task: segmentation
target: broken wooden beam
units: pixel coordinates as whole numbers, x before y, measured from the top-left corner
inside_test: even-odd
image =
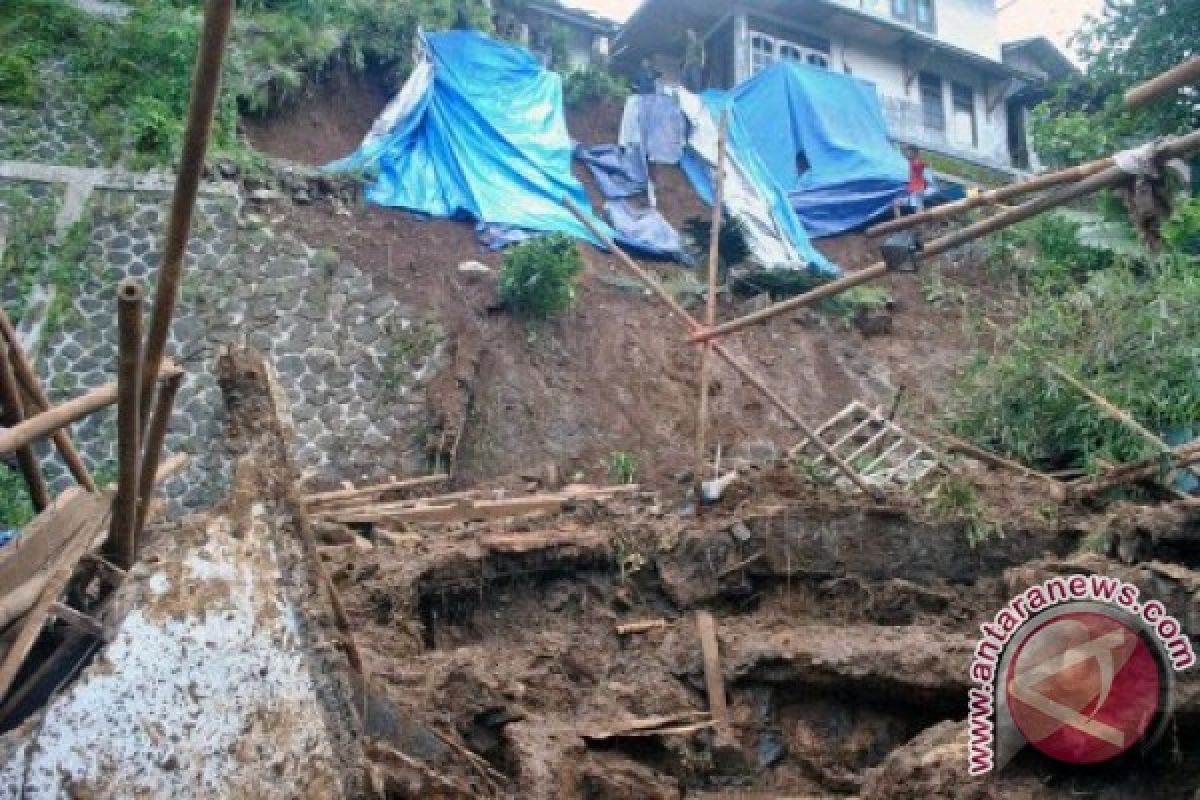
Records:
[[[428,476],[392,481],[374,486],[353,488],[306,495],[301,498],[303,503],[310,507],[323,504],[369,498],[374,498],[380,495],[395,491],[402,491],[423,488],[444,483],[450,479],[448,474],[437,474]]]
[[[478,541],[484,551],[494,553],[521,554],[559,547],[597,547],[606,545],[609,540],[608,536],[598,531],[549,530],[543,531],[512,533],[491,532],[480,535]]]
[[[669,621],[660,618],[660,619],[637,621],[633,622],[616,624],[615,629],[617,635],[621,636],[641,634],[647,633],[651,631],[664,629],[669,626]]]
[[[19,338],[6,313],[0,307],[0,334],[7,343],[15,376],[30,400],[34,413],[44,412],[51,408],[50,401],[23,349]],[[66,429],[59,429],[51,434],[53,442],[63,461],[77,483],[87,491],[95,492],[97,487],[83,462]]]
[[[1200,82],[1200,55],[1194,55],[1189,59],[1165,72],[1127,91],[1124,98],[1126,108],[1135,109],[1147,104],[1172,91]]]
[[[69,626],[83,634],[99,638],[104,638],[104,627],[98,620],[57,600],[49,609],[49,615],[56,617]]]
[[[0,343],[0,403],[3,407],[3,423],[10,429],[20,424],[25,419],[25,408],[18,388],[9,353],[9,348]],[[39,513],[50,505],[50,494],[41,470],[39,462],[30,445],[26,445],[16,450],[16,456],[28,490],[30,500],[34,510]]]
[[[719,744],[731,743],[733,736],[730,725],[724,680],[720,664],[716,622],[712,614],[706,611],[697,611],[696,616],[697,631],[700,640],[706,689],[712,721]]]
[[[76,529],[64,548],[53,560],[49,576],[33,607],[22,621],[16,638],[0,665],[0,698],[7,695],[19,670],[32,649],[53,607],[67,587],[77,564],[93,545],[94,541],[107,525],[109,515],[105,513],[87,518],[83,524]]]
[[[714,726],[711,714],[704,712],[689,711],[675,714],[622,720],[611,723],[591,726],[586,730],[579,732],[583,739],[594,741],[603,741],[620,738],[637,738],[667,735],[684,735],[696,732]]]
[[[6,430],[0,430],[0,453],[9,453],[46,437],[85,417],[117,402],[118,394],[117,384],[113,383],[92,390],[86,393],[24,420],[21,424]],[[164,378],[182,371],[172,365],[165,365],[159,375]]]
[[[1072,201],[1128,182],[1131,176],[1119,167],[1113,166],[1096,173],[1076,183],[1060,187],[1055,191],[999,213],[928,243],[913,257],[916,262],[928,260],[975,240],[1007,228],[1046,211]],[[810,305],[856,286],[881,277],[890,271],[886,263],[879,263],[808,292],[712,328],[702,329],[692,334],[691,341],[697,343],[711,341]],[[1156,160],[1161,161],[1181,157],[1200,149],[1200,130],[1182,136],[1158,140],[1156,150]]]
[[[342,524],[361,524],[384,521],[389,522],[414,523],[487,521],[531,514],[563,512],[568,504],[589,499],[607,499],[619,494],[630,494],[640,491],[640,486],[633,484],[619,487],[567,487],[560,492],[492,500],[476,499],[469,492],[464,495],[426,498],[414,501],[315,512],[321,519]]]
[[[714,343],[712,350],[744,380],[756,389],[766,398],[819,449],[829,457],[833,464],[858,488],[868,496],[880,501],[883,495],[865,483],[862,478],[834,453],[830,452],[828,447],[808,424],[776,393],[749,368],[719,343]],[[574,201],[566,196],[563,201],[565,206],[611,253],[615,254],[628,271],[640,280],[692,331],[698,333],[704,330],[658,281],[643,269],[582,211]]]
[[[945,432],[933,430],[932,434],[943,442],[949,452],[955,452],[975,459],[994,468],[1007,470],[1024,477],[1045,483],[1059,501],[1065,497],[1065,486],[1059,481],[1045,474],[1012,460],[990,452]]]

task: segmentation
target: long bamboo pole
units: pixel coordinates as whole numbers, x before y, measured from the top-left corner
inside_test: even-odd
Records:
[[[20,425],[24,418],[24,407],[14,374],[8,348],[0,342],[0,401],[3,405],[3,422],[10,428]],[[26,445],[17,450],[16,455],[28,490],[31,503],[35,511],[40,512],[50,506],[50,495],[37,458],[30,445]]]
[[[97,388],[25,420],[15,427],[0,431],[0,453],[9,453],[48,436],[118,401],[118,385],[114,383]],[[160,380],[183,372],[177,367],[169,363],[160,370]]]
[[[1125,426],[1157,449],[1161,454],[1170,454],[1173,448],[1164,440],[1142,425],[1128,412],[1118,407],[1101,394],[1085,384],[1056,364],[1046,362],[1046,367],[1058,378],[1088,398],[1103,414]],[[1196,469],[1188,468],[1195,475]],[[1176,491],[1167,486],[1170,491]]]
[[[1200,55],[1194,55],[1190,59],[1128,91],[1124,97],[1126,107],[1132,109],[1145,105],[1167,93],[1200,81]]]
[[[1126,183],[1130,176],[1118,167],[1111,167],[1071,185],[1062,187],[1050,193],[929,242],[914,258],[919,262],[938,256],[977,239],[1004,229],[1051,209],[1082,197]],[[735,320],[695,333],[691,340],[696,343],[709,341],[809,305],[886,274],[888,269],[885,263],[880,262],[868,268],[806,293]],[[1200,130],[1186,135],[1160,141],[1157,153],[1160,160],[1181,157],[1200,149]]]
[[[164,248],[144,351],[144,363],[140,405],[140,425],[145,428],[152,407],[154,394],[168,339],[170,326],[178,296],[189,231],[210,136],[219,87],[222,62],[234,7],[234,0],[207,0],[191,91],[180,167],[173,195]]]
[[[882,499],[882,493],[870,486],[840,458],[788,404],[720,343],[713,343],[712,350],[744,379],[760,392],[858,488],[866,494],[876,499]],[[639,279],[694,333],[703,329],[657,280],[638,265],[567,196],[563,202],[568,210],[587,227],[608,250],[616,255],[626,269]]]
[[[1068,498],[1078,499],[1097,494],[1111,488],[1158,477],[1165,466],[1171,468],[1185,468],[1200,461],[1200,442],[1191,442],[1186,445],[1173,449],[1170,453],[1139,461],[1117,466],[1099,477],[1078,480],[1067,485]]]
[[[714,185],[708,260],[706,323],[710,328],[716,324],[717,289],[720,235],[723,205],[727,126],[727,112],[722,112],[718,132],[717,157]],[[694,495],[698,514],[703,507],[703,477],[707,460],[707,435],[711,374],[711,347],[707,344],[701,347],[700,362],[700,393],[696,432],[696,466],[694,472]]]
[[[142,307],[143,293],[141,287],[130,278],[118,285],[118,398],[117,417],[118,482],[110,525],[109,542],[116,564],[125,569],[132,567],[136,558],[135,528],[138,508],[139,465],[141,457],[140,418],[139,403],[142,373]]]
[[[173,410],[175,398],[182,383],[183,374],[166,379],[158,391],[156,405],[143,439],[138,482],[137,507],[134,530],[134,547],[139,547],[153,496],[159,462],[162,454],[171,414]]]
[[[925,223],[946,219],[980,207],[999,204],[1016,197],[1078,181],[1114,166],[1115,161],[1110,157],[1097,160],[1073,167],[1032,177],[1026,180],[980,193],[962,200],[935,207],[926,211],[891,220],[872,226],[865,231],[867,235],[873,237],[883,236]]]
[[[10,350],[13,370],[16,378],[30,399],[34,411],[38,413],[46,411],[51,408],[51,404],[32,366],[23,350],[15,329],[4,310],[0,308],[0,331]],[[63,461],[78,484],[91,493],[96,491],[96,486],[88,470],[84,464],[66,429],[55,431],[52,435],[53,442]]]

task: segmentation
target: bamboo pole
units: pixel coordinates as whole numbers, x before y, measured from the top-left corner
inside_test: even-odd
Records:
[[[0,343],[0,401],[3,405],[3,421],[10,429],[20,424],[24,418],[24,408],[14,374],[8,348]],[[39,513],[50,505],[50,495],[39,465],[38,460],[29,444],[16,450],[17,459],[25,481],[34,510]]]
[[[1135,109],[1147,104],[1167,93],[1195,83],[1200,82],[1200,55],[1194,55],[1190,59],[1163,73],[1129,90],[1124,97],[1126,108]]]
[[[720,343],[713,343],[712,350],[747,382],[762,394],[794,425],[858,488],[866,494],[878,500],[882,500],[882,494],[871,487],[841,459],[828,446],[815,432],[788,404]],[[570,198],[565,197],[564,204],[597,238],[633,275],[639,279],[693,332],[700,332],[702,328],[656,279],[643,269],[594,224]]]
[[[926,211],[891,220],[872,226],[865,231],[867,236],[880,237],[926,223],[945,219],[983,206],[998,205],[1018,196],[1055,187],[1084,179],[1114,166],[1115,162],[1109,157],[1057,171],[1035,176],[1023,181],[980,193],[962,200],[935,207]]]
[[[234,0],[207,0],[194,71],[180,167],[173,195],[164,248],[144,352],[139,421],[142,428],[146,427],[168,339],[170,326],[178,296],[188,236],[212,126],[214,110],[218,94],[222,61],[233,12]]]
[[[1062,187],[1050,193],[929,242],[914,258],[919,262],[935,257],[982,237],[1004,229],[1065,203],[1124,183],[1131,177],[1119,167],[1111,167],[1074,184]],[[880,262],[871,267],[762,310],[694,334],[690,341],[700,343],[733,333],[811,304],[882,276],[888,272],[887,264]],[[1194,131],[1184,136],[1161,140],[1158,147],[1158,160],[1180,157],[1200,149],[1200,131]]]
[[[15,427],[0,431],[0,453],[14,452],[20,447],[41,439],[99,410],[116,403],[118,399],[118,384],[108,384],[97,388],[27,419]],[[166,364],[160,371],[160,380],[183,372],[172,364]]]
[[[162,454],[169,423],[177,393],[182,383],[183,375],[179,374],[164,381],[157,395],[157,401],[146,432],[142,446],[138,483],[137,506],[133,536],[135,549],[139,547],[154,492],[159,462]]]
[[[1045,362],[1047,368],[1057,377],[1085,396],[1105,415],[1122,424],[1145,440],[1163,454],[1170,454],[1173,448],[1164,440],[1143,426],[1126,411],[1116,406],[1104,396],[1089,387],[1056,364]],[[1177,494],[1182,494],[1168,486],[1167,489]],[[1189,467],[1189,471],[1195,473],[1195,469]]]
[[[1117,466],[1098,477],[1077,480],[1067,485],[1067,497],[1075,499],[1079,499],[1097,494],[1111,488],[1144,480],[1158,479],[1164,467],[1176,469],[1185,468],[1200,461],[1200,442],[1191,442],[1186,445],[1172,449],[1170,453]]]
[[[118,286],[118,396],[117,419],[118,480],[109,533],[109,542],[116,565],[128,570],[136,560],[136,521],[138,514],[139,465],[141,458],[140,416],[139,403],[142,373],[142,305],[143,293],[141,287],[131,279],[127,279]]]
[[[708,287],[706,309],[706,325],[712,328],[716,323],[717,288],[720,233],[722,218],[727,127],[727,112],[722,112],[718,132],[717,159],[715,175],[708,260]],[[701,347],[700,362],[700,393],[696,431],[696,466],[694,472],[694,491],[697,513],[703,508],[703,475],[705,470],[707,445],[706,441],[709,410],[712,348],[707,344]]]
[[[32,402],[33,410],[38,413],[44,412],[51,408],[51,404],[32,366],[23,350],[15,329],[6,313],[0,308],[0,332],[10,348],[12,365],[16,378]],[[96,491],[96,486],[66,430],[56,430],[52,435],[53,442],[63,461],[78,484],[91,493]]]

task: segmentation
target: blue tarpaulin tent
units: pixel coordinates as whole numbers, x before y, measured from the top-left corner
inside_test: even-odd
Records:
[[[378,175],[366,194],[370,202],[440,217],[464,217],[486,223],[540,232],[561,232],[593,242],[586,228],[562,206],[562,197],[569,196],[582,208],[591,208],[584,188],[572,174],[572,146],[564,120],[561,77],[544,69],[528,51],[467,30],[423,34],[424,54],[404,88],[384,112],[357,152],[327,168],[338,170],[367,170]]]
[[[788,61],[778,63],[727,92],[706,92],[705,101],[714,109],[731,109],[731,142],[735,151],[751,148],[754,152],[743,157],[761,164],[777,188],[787,194],[798,219],[812,237],[831,236],[857,228],[890,207],[894,199],[904,195],[908,176],[907,161],[888,138],[887,128],[874,86],[855,78]],[[800,153],[809,166],[802,174]]]

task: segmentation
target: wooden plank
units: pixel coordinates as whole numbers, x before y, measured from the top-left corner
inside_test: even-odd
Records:
[[[103,638],[104,626],[93,617],[77,610],[61,602],[55,602],[50,609],[50,615],[56,617],[71,627],[82,633],[99,638]]]
[[[76,530],[74,535],[54,561],[50,576],[35,605],[20,624],[20,631],[0,666],[0,697],[7,696],[17,674],[37,640],[52,608],[65,590],[79,561],[93,545],[94,541],[108,526],[110,514],[107,510],[102,514],[89,518]]]
[[[655,630],[659,630],[667,628],[669,624],[667,620],[663,619],[655,619],[619,624],[615,626],[616,633],[622,636],[646,633]]]
[[[602,741],[615,738],[639,737],[691,732],[709,727],[713,724],[710,713],[705,712],[689,711],[675,714],[621,720],[605,725],[593,726],[580,734],[583,738],[594,741]]]
[[[588,547],[601,546],[608,542],[609,536],[596,531],[568,531],[557,530],[526,533],[489,533],[479,536],[479,544],[486,552],[518,554],[566,546]]]
[[[727,702],[723,677],[720,664],[716,622],[711,613],[699,610],[696,614],[697,631],[700,639],[706,688],[712,720],[718,739],[727,742],[733,737],[729,722]]]
[[[24,583],[30,576],[42,571],[87,520],[106,514],[111,498],[109,493],[91,495],[79,487],[70,487],[45,511],[33,519],[23,530],[21,536],[4,548],[0,548],[0,597]]]
[[[444,473],[416,478],[398,480],[367,487],[357,487],[353,488],[306,495],[301,498],[305,505],[309,506],[357,499],[377,497],[388,492],[408,490],[426,487],[443,483],[449,480],[449,476]]]

